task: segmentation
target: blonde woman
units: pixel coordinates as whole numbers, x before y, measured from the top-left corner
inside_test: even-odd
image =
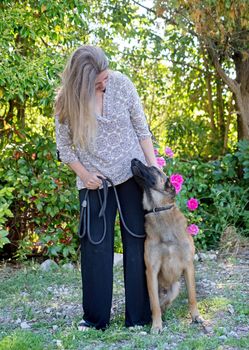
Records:
[[[104,329],[109,325],[112,300],[113,277],[114,227],[118,204],[122,219],[120,223],[122,236],[125,291],[125,323],[127,327],[147,324],[152,320],[146,283],[144,260],[144,212],[142,208],[142,193],[133,179],[130,166],[132,158],[136,158],[150,165],[157,166],[150,134],[138,94],[134,86],[128,77],[121,73],[108,69],[108,61],[101,48],[92,46],[81,46],[73,53],[67,64],[62,77],[62,84],[56,99],[55,107],[56,135],[57,150],[59,158],[71,168],[77,176],[77,187],[79,191],[80,203],[82,207],[80,240],[81,246],[81,262],[83,297],[83,319],[79,325],[79,329],[85,330],[92,326],[98,329]],[[111,180],[114,187],[108,182],[108,194],[102,185],[105,178]],[[87,219],[83,212],[88,205]],[[102,215],[98,217],[102,207]]]

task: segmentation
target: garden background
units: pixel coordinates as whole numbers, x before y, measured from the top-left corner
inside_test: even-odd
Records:
[[[140,95],[158,154],[166,160],[164,171],[170,175],[174,173],[181,174],[184,180],[181,191],[177,197],[178,204],[191,222],[199,226],[199,232],[194,238],[198,252],[212,249],[218,250],[221,239],[223,252],[247,250],[249,231],[249,2],[240,0],[159,0],[155,1],[109,0],[1,0],[0,5],[0,223],[0,257],[6,261],[20,261],[51,258],[58,262],[77,262],[79,241],[77,235],[79,212],[78,195],[75,184],[75,176],[66,166],[57,160],[56,153],[53,104],[56,90],[60,83],[60,75],[69,56],[79,45],[89,44],[102,46],[108,57],[111,69],[118,70],[129,76],[134,83]],[[117,217],[115,241],[115,252],[122,253]],[[195,197],[199,203],[197,211],[188,211],[187,200]],[[167,146],[175,152],[173,158],[164,153]]]

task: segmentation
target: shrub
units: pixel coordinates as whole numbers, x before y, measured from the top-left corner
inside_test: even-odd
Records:
[[[76,250],[78,246],[78,240],[77,233],[79,211],[78,196],[75,184],[75,178],[71,171],[65,166],[57,161],[56,156],[55,144],[51,137],[41,136],[37,134],[30,135],[28,131],[22,133],[20,138],[8,145],[2,150],[0,167],[1,183],[4,187],[5,193],[4,198],[5,202],[9,196],[8,207],[9,212],[3,212],[3,218],[9,231],[9,239],[12,244],[5,247],[5,251],[16,253],[17,257],[24,258],[28,255],[33,254],[42,254],[53,257],[62,257],[66,258],[70,256],[76,259]],[[11,196],[6,192],[8,188],[11,188]]]
[[[76,260],[79,241],[77,233],[79,218],[79,203],[74,174],[68,167],[57,161],[55,143],[50,135],[42,135],[27,131],[19,133],[17,139],[2,149],[0,161],[0,183],[2,188],[0,192],[0,252],[14,255],[20,259],[24,259],[31,255],[42,255],[59,259],[70,259]],[[227,226],[233,225],[243,236],[249,236],[248,162],[249,162],[248,142],[239,142],[237,153],[233,154],[228,154],[217,160],[204,163],[198,160],[183,160],[173,157],[169,152],[166,161],[165,172],[169,175],[176,173],[181,173],[184,179],[181,191],[177,196],[177,203],[188,218],[189,224],[199,225],[199,232],[194,238],[197,248],[208,249],[217,247],[221,235]],[[115,251],[122,252],[122,247],[118,220],[115,222]],[[188,209],[187,202],[191,197],[196,198],[199,204],[198,209],[193,211]],[[236,176],[240,168],[244,178]],[[161,159],[160,164],[164,164]]]
[[[247,141],[239,142],[238,151],[234,154],[228,154],[215,161],[204,163],[198,160],[186,161],[180,160],[176,158],[170,158],[166,160],[167,165],[164,170],[169,176],[173,173],[178,173],[182,174],[184,181],[181,192],[177,196],[178,205],[187,217],[189,222],[197,224],[200,229],[199,233],[194,238],[197,247],[203,249],[217,248],[220,237],[227,226],[233,225],[243,236],[249,236],[249,192],[247,180],[249,152],[248,151],[249,144]],[[186,206],[186,202],[191,197],[197,198],[200,204],[197,211],[189,212]],[[241,180],[237,174],[241,168],[245,177]]]
[[[9,239],[7,237],[9,233],[8,229],[4,229],[4,225],[8,218],[9,217],[13,217],[13,215],[9,207],[11,203],[11,201],[13,197],[12,193],[14,189],[15,188],[9,187],[5,187],[0,190],[0,248],[2,248],[5,244],[10,243]],[[0,175],[1,173],[1,168],[0,170]]]

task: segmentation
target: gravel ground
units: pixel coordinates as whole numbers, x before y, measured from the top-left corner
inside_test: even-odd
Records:
[[[112,334],[113,342],[106,348],[111,349],[121,348],[126,349],[213,349],[249,349],[249,344],[245,345],[245,341],[240,344],[240,340],[249,336],[249,277],[248,254],[237,257],[230,257],[220,258],[214,253],[200,255],[196,264],[196,283],[198,303],[200,312],[205,321],[204,326],[192,326],[187,306],[187,296],[184,283],[182,279],[181,293],[170,309],[164,314],[164,332],[158,336],[149,335],[149,327],[132,330],[132,341],[127,334],[127,330],[123,327],[124,319],[124,293],[122,264],[117,256],[114,271],[114,293],[112,311],[111,328],[103,334]],[[43,333],[46,339],[51,339],[56,343],[54,348],[63,348],[63,342],[68,331],[77,332],[77,323],[81,318],[81,291],[80,272],[78,266],[62,268],[58,267],[48,272],[41,271],[40,265],[34,263],[27,266],[21,265],[1,264],[0,271],[1,288],[0,295],[0,350],[1,350],[1,339],[19,330],[28,330],[38,334]],[[188,341],[196,341],[203,336],[208,343],[212,337],[219,346],[188,347]],[[84,340],[84,349],[92,349],[92,343],[96,335]],[[93,345],[97,349],[105,349],[106,338]],[[83,347],[80,342],[71,347],[64,347],[64,349],[79,349]],[[158,345],[153,345],[156,338]]]

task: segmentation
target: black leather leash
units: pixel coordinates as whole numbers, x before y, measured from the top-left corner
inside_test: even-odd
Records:
[[[97,245],[102,243],[106,235],[106,219],[105,212],[107,200],[108,190],[108,182],[110,183],[114,191],[115,196],[120,217],[123,224],[128,233],[137,238],[145,238],[145,235],[138,235],[134,233],[129,229],[125,223],[122,212],[117,192],[116,188],[111,179],[107,178],[101,178],[103,186],[103,193],[104,197],[102,201],[101,195],[99,189],[97,189],[98,196],[101,207],[98,217],[103,217],[104,227],[102,237],[98,241],[94,241],[91,236],[90,229],[90,215],[91,207],[90,209],[89,191],[92,190],[87,189],[81,206],[80,223],[78,233],[79,237],[82,238],[87,234],[88,239],[93,245]]]

